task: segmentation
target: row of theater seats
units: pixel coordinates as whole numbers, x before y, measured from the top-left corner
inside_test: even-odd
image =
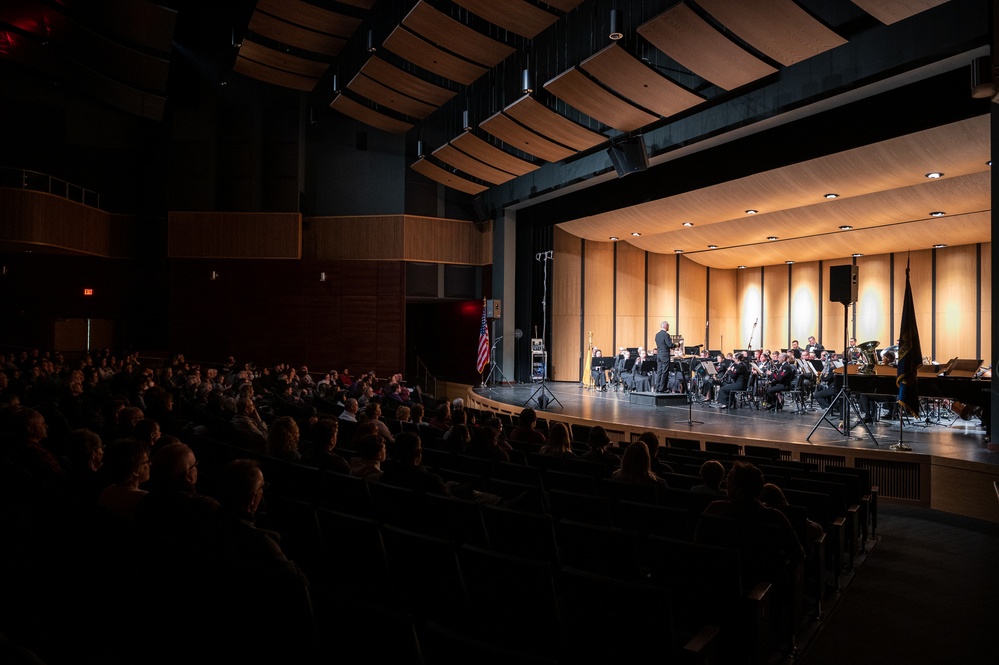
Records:
[[[341,629],[365,632],[348,608],[362,612],[384,610],[398,618],[399,644],[408,649],[414,625],[424,652],[426,639],[459,643],[470,649],[503,643],[521,656],[569,662],[600,660],[593,655],[672,656],[704,660],[719,653],[764,659],[773,647],[786,647],[803,618],[805,597],[818,615],[828,588],[837,588],[844,551],[851,557],[858,541],[849,534],[862,530],[865,541],[871,512],[861,512],[865,487],[862,470],[841,469],[836,483],[805,464],[782,461],[770,452],[750,457],[793,501],[786,514],[800,529],[806,515],[823,525],[829,540],[809,545],[808,571],[792,571],[792,591],[778,594],[748,583],[737,552],[692,543],[693,528],[709,498],[688,490],[699,478],[688,473],[709,457],[730,465],[733,451],[672,447],[660,449],[661,459],[682,473],[667,474],[668,490],[622,484],[607,478],[608,468],[575,460],[556,460],[525,451],[511,463],[492,462],[448,452],[431,433],[424,442],[424,463],[474,497],[480,492],[496,504],[426,495],[260,456],[270,488],[261,522],[284,534],[284,549],[310,575],[317,612]],[[203,437],[194,443],[209,483],[212,471],[232,457],[246,456],[246,452]],[[767,604],[780,603],[779,626],[770,625]],[[629,617],[624,605],[645,608],[641,617]],[[606,623],[608,608],[613,608],[613,624]]]

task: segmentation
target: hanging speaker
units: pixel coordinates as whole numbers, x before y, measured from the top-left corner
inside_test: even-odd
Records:
[[[637,136],[612,144],[608,150],[608,154],[617,173],[618,177],[623,177],[631,173],[647,170],[649,162],[646,146],[642,136]]]
[[[859,267],[855,265],[830,266],[829,297],[830,302],[838,302],[844,304],[858,302],[858,287]]]

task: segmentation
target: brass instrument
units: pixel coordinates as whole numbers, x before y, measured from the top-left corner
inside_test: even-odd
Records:
[[[671,335],[671,339],[673,343],[672,355],[675,357],[682,357],[685,355],[684,346],[684,339],[682,335]]]
[[[858,374],[873,374],[876,372],[875,367],[878,363],[876,352],[879,341],[870,341],[860,344],[856,347],[860,354]]]

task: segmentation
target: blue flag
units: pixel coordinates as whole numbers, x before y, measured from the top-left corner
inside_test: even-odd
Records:
[[[901,318],[897,370],[898,402],[911,416],[919,417],[919,400],[917,380],[917,368],[922,365],[922,355],[915,315],[909,275],[909,263],[907,258],[905,291]]]

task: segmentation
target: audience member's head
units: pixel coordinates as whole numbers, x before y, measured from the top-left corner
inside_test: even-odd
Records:
[[[572,453],[571,446],[571,439],[568,426],[560,422],[551,423],[550,430],[548,439],[539,452],[546,455],[560,456]]]
[[[600,449],[605,448],[610,444],[611,440],[604,427],[600,426],[595,426],[590,429],[587,442],[590,449]]]
[[[725,469],[721,462],[714,460],[708,460],[701,465],[700,470],[700,475],[704,484],[712,489],[721,491],[721,484],[725,478]]]
[[[645,443],[647,449],[651,460],[655,460],[657,456],[657,453],[660,443],[658,436],[653,431],[645,431],[639,436],[638,441]]]
[[[337,420],[330,418],[321,418],[311,427],[310,438],[314,445],[320,450],[328,452],[333,450],[337,444],[338,424]]]
[[[651,470],[651,458],[646,444],[642,440],[637,440],[628,445],[623,454],[620,469],[614,473],[614,479],[630,482],[644,482],[657,479],[655,475]]]
[[[533,408],[527,407],[522,410],[518,419],[518,425],[523,428],[533,429],[536,425],[537,421],[537,413]]]
[[[770,507],[783,506],[787,506],[788,502],[781,488],[772,483],[765,483],[758,497],[760,502]]]
[[[116,439],[107,449],[104,460],[104,471],[107,475],[108,480],[115,484],[136,487],[150,479],[151,471],[150,457],[151,447],[146,443],[134,438]]]
[[[411,408],[404,405],[397,408],[395,414],[395,420],[401,422],[405,422],[409,421],[411,413]]]
[[[73,432],[68,442],[68,453],[75,467],[79,469],[87,469],[91,471],[97,471],[102,467],[105,448],[99,435],[88,429],[78,429]]]
[[[377,434],[368,434],[360,437],[356,442],[355,447],[357,456],[362,459],[371,462],[380,462],[385,460],[386,456],[386,448],[384,438]]]
[[[400,462],[405,464],[420,465],[422,458],[422,447],[420,438],[417,434],[409,432],[404,432],[395,437],[395,442],[394,446],[395,454],[395,458]]]
[[[412,406],[410,410],[410,414],[411,422],[418,424],[422,421],[424,415],[425,409],[422,403],[417,403]]]
[[[144,418],[136,423],[133,433],[134,437],[149,444],[152,447],[156,446],[161,437],[161,430],[159,424],[153,419]]]
[[[291,416],[282,416],[277,418],[273,421],[268,429],[268,447],[272,455],[283,452],[297,452],[299,447],[300,431],[296,422]]]
[[[255,514],[262,498],[265,485],[263,474],[256,460],[242,459],[236,459],[225,466],[220,475],[216,494],[218,501],[224,508],[251,516]]]
[[[190,447],[182,443],[174,443],[159,446],[153,457],[150,472],[152,489],[167,491],[184,491],[191,492],[195,490],[198,477],[196,457]]]
[[[764,476],[758,467],[746,462],[735,462],[727,477],[726,485],[729,498],[735,501],[749,502],[758,499],[764,485]]]

